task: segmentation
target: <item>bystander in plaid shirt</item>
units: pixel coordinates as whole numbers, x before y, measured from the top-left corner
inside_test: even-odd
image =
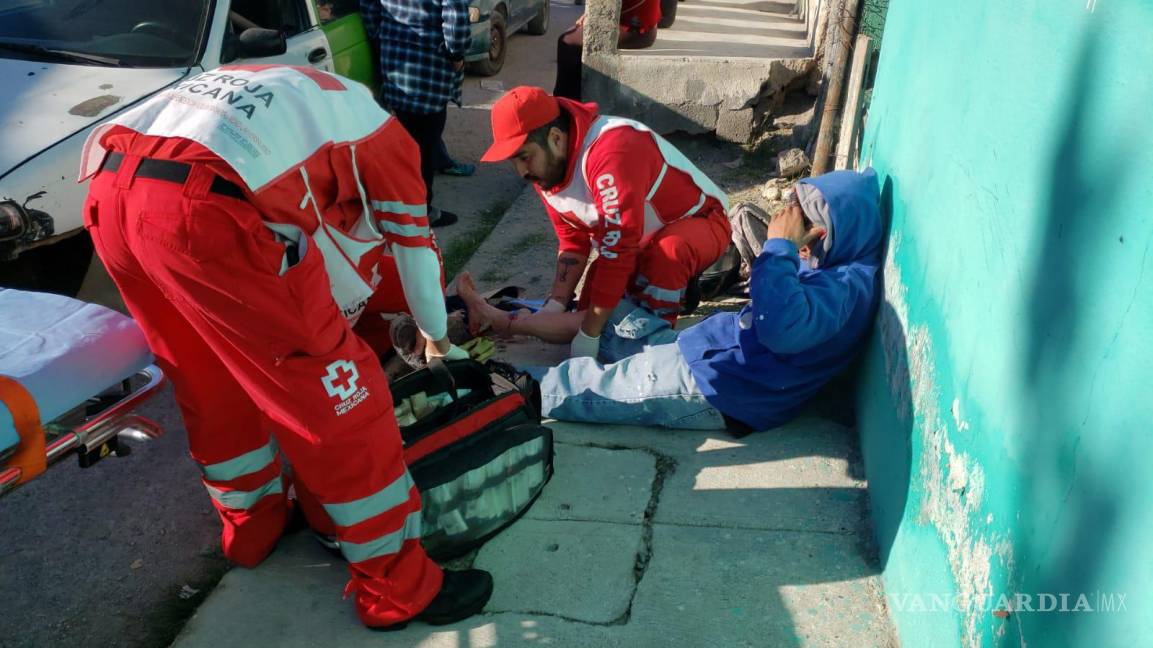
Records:
[[[470,45],[471,39],[467,0],[359,0],[367,34],[380,42],[380,62],[382,78],[381,102],[390,109],[427,115],[444,110],[450,101],[460,105],[463,71],[453,70],[453,60],[462,60]]]

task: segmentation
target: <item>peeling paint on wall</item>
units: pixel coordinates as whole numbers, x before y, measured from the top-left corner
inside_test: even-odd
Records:
[[[908,289],[902,280],[896,257],[900,247],[900,235],[895,232],[890,242],[884,273],[885,300],[894,310],[896,322],[882,322],[885,360],[893,402],[903,411],[910,405],[921,450],[916,460],[919,470],[910,489],[923,493],[916,523],[932,526],[946,546],[952,575],[958,592],[965,646],[979,646],[994,594],[991,576],[994,560],[1009,564],[1012,560],[1012,545],[1004,538],[986,528],[989,518],[982,514],[986,475],[980,464],[966,453],[958,451],[950,437],[951,433],[968,430],[970,424],[961,418],[961,397],[953,397],[949,420],[943,417],[940,403],[948,402],[938,385],[933,339],[928,327],[909,323]]]

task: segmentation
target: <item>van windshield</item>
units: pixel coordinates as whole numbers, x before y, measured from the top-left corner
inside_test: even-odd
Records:
[[[0,5],[0,58],[17,58],[97,65],[110,65],[130,67],[186,67],[194,64],[203,38],[209,10],[209,0],[182,0],[167,2],[155,0],[4,0]]]

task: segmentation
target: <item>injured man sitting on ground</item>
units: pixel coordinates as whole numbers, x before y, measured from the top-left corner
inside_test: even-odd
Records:
[[[877,180],[872,170],[861,173],[841,170],[797,183],[794,202],[773,217],[762,251],[754,263],[749,284],[750,303],[739,312],[721,312],[678,334],[666,321],[627,299],[616,308],[602,335],[599,358],[579,357],[533,373],[541,380],[543,415],[563,420],[714,430],[729,429],[737,434],[769,429],[786,423],[808,399],[851,362],[868,331],[878,301],[878,269],[882,259],[882,231]],[[540,313],[515,317],[484,302],[468,280],[460,282],[459,293],[469,308],[470,324],[489,322],[497,333],[529,334],[560,341],[580,326],[581,313]]]

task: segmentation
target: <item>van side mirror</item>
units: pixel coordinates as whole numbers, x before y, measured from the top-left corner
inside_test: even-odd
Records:
[[[257,58],[280,55],[285,53],[287,49],[286,37],[283,32],[275,30],[258,28],[248,28],[240,34],[238,40],[237,55],[241,58]]]

